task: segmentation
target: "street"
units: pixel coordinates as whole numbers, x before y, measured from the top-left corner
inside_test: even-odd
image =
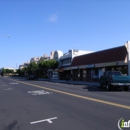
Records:
[[[107,91],[94,86],[77,85],[57,83],[50,82],[46,81],[28,80],[22,78],[0,77],[0,130],[119,130],[118,126],[118,122],[122,117],[126,121],[130,120],[130,90],[126,92],[122,90],[111,91]],[[123,128],[127,130],[130,128]]]

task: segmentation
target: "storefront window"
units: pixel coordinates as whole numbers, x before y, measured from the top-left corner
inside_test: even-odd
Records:
[[[83,76],[85,79],[86,75],[86,70],[84,68],[83,72]]]
[[[80,70],[78,70],[78,78],[80,78]]]
[[[100,68],[98,72],[98,78],[99,78],[104,74],[105,70],[105,68]]]
[[[128,70],[127,66],[123,66],[119,67],[116,67],[116,70],[121,71],[121,72],[123,75],[127,75],[128,73],[127,72],[127,68]]]

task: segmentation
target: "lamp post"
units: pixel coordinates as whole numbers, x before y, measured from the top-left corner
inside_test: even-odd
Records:
[[[5,37],[10,38],[10,35],[0,35],[0,37]]]
[[[0,37],[5,37],[10,38],[10,35],[0,35]]]

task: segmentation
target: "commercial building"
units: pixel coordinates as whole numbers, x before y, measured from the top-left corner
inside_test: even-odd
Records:
[[[92,51],[88,51],[80,50],[73,49],[69,50],[66,54],[65,52],[64,55],[62,51],[56,51],[54,55],[55,60],[57,55],[57,58],[59,62],[59,79],[65,79],[65,78],[67,74],[71,75],[72,74],[72,70],[70,68],[71,65],[74,57],[80,56],[80,55],[92,53]]]
[[[79,56],[74,57],[74,58],[72,61],[71,66],[70,66],[67,68],[62,69],[62,73],[65,74],[70,74],[70,70],[72,75],[72,80],[79,81],[97,81],[99,78],[105,71],[110,70],[118,70],[122,72],[122,73],[126,75],[130,75],[130,43],[128,40],[125,45],[113,48],[100,51],[87,54],[86,54]],[[62,79],[65,79],[65,75],[63,75]],[[61,71],[58,72],[61,73]]]

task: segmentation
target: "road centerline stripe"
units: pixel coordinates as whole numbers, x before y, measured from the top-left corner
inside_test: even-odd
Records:
[[[17,82],[31,86],[33,86],[39,88],[48,90],[59,93],[71,96],[83,99],[96,102],[109,105],[118,107],[128,109],[130,110],[130,106],[125,105],[116,103],[103,100],[93,98],[85,96],[83,96],[71,93],[58,90],[50,88],[49,88],[42,86],[37,85],[24,82],[11,79],[8,80],[18,81]]]

